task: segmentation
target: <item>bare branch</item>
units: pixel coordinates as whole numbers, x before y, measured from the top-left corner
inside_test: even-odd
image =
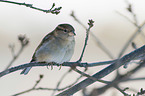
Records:
[[[9,47],[13,58],[15,55],[15,44],[9,44]]]
[[[129,45],[137,35],[141,32],[143,32],[140,30],[142,30],[145,24],[145,21],[144,23],[140,25],[140,26],[130,38],[124,46],[120,53],[118,57],[120,58],[124,53],[128,47]]]
[[[16,96],[27,93],[32,91],[39,90],[53,91],[54,91],[54,93],[51,95],[54,96],[55,90],[56,91],[61,91],[71,87],[79,81],[82,77],[82,75],[77,78],[73,83],[67,86],[62,88],[58,88],[60,84],[64,78],[67,74],[67,72],[70,72],[70,70],[66,72],[61,78],[57,85],[57,88],[46,88],[40,87],[36,88],[38,84],[39,84],[43,77],[43,75],[41,75],[39,76],[39,80],[37,80],[33,87],[22,92],[12,95],[12,96]]]
[[[114,87],[121,92],[124,96],[131,96],[124,91],[126,90],[121,90],[118,86]]]
[[[57,89],[55,90],[54,90],[51,96],[54,96],[55,92],[56,92],[63,80],[72,70],[70,68],[66,73],[62,74],[64,75],[62,76],[57,84],[55,89]]]
[[[89,27],[86,32],[85,44],[84,45],[82,53],[79,60],[77,61],[80,62],[81,62],[84,54],[84,52],[86,48],[87,43],[89,35],[89,32],[90,30],[93,26],[94,21],[93,20],[89,20],[89,24],[88,22]]]
[[[100,77],[106,75],[110,73],[124,64],[126,64],[130,62],[132,60],[143,58],[143,57],[145,54],[145,45],[135,50],[119,59],[115,62],[110,65],[110,67],[108,67],[105,69],[99,72],[98,74],[103,71],[105,73],[106,70],[111,70],[106,72],[108,73],[106,74],[101,73],[103,74],[98,77],[102,78]],[[16,71],[21,70],[28,67],[44,66],[48,66],[50,64],[45,63],[35,62],[30,62],[32,63],[28,63],[14,67],[8,69],[1,72],[0,73],[0,77],[1,77],[5,75],[9,74]],[[70,66],[75,64],[80,67],[89,67],[89,64],[87,63],[69,62],[66,62],[61,65],[63,66],[67,66],[71,67]],[[54,64],[54,66],[58,66],[60,64]],[[113,65],[115,64],[119,66],[117,66]],[[97,74],[94,76],[98,76]],[[91,66],[92,68],[92,65]],[[111,68],[113,69],[110,69]]]
[[[128,12],[130,12],[133,17],[135,23],[133,24],[136,26],[138,26],[138,21],[135,13],[134,12],[133,7],[132,3],[131,5],[128,1],[126,2],[128,6],[127,8]]]
[[[53,94],[50,96],[54,96],[55,92],[56,91],[59,91],[57,89],[60,89],[58,88],[60,84],[64,78],[68,73],[72,72],[72,69],[71,69],[69,70],[63,75],[58,83],[56,88],[55,87],[56,90],[54,90]],[[65,87],[64,86],[64,90],[71,87],[79,81],[83,76],[82,73],[73,83]],[[84,72],[87,71],[85,68]]]
[[[100,88],[97,88],[92,91],[89,96],[93,96],[91,94],[95,92],[98,96],[99,95],[103,93],[108,89],[115,86],[119,85],[121,83],[129,80],[129,76],[130,78],[131,76],[142,68],[143,68],[144,64],[145,66],[145,61],[141,62],[140,63],[138,66],[131,70],[127,73],[123,75],[120,75],[120,74],[116,76],[114,80],[113,80],[108,84]],[[124,91],[125,91],[125,90],[124,89]]]
[[[17,66],[10,68],[1,72],[0,73],[0,77],[1,77],[5,75],[9,74],[16,71],[21,70],[28,67],[44,66],[47,66],[51,64],[51,63],[36,62],[32,62],[28,63]],[[101,62],[90,63],[86,63],[72,62],[66,62],[61,65],[64,66],[68,66],[69,67],[75,64],[77,65],[75,66],[83,67],[87,68],[85,67],[91,67],[103,65],[109,64],[115,61],[107,61],[103,62],[105,61]],[[53,64],[53,66],[59,66],[59,64]]]
[[[21,46],[21,47],[17,54],[14,53],[15,50],[14,49],[11,45],[10,49],[11,47],[11,52],[13,57],[9,64],[6,66],[5,70],[9,68],[11,65],[12,67],[13,62],[18,58],[24,49],[28,44],[29,43],[29,39],[24,35],[19,35],[18,38],[19,42],[20,40]]]
[[[95,35],[92,31],[90,31],[90,35],[95,39],[95,41],[100,49],[102,49],[112,60],[114,57],[109,51],[103,44]],[[74,11],[71,11],[73,12],[69,15],[73,17],[76,22],[77,22],[86,29],[88,28],[75,16]]]
[[[36,87],[40,82],[43,78],[43,75],[39,75],[39,80],[36,81],[35,85],[31,88],[25,91],[12,95],[13,96],[17,96],[22,94],[27,93],[31,91],[36,90]]]
[[[95,78],[81,71],[76,68],[73,69],[73,70],[78,73],[93,80],[98,81],[102,83],[108,84],[109,82],[110,81],[106,81]]]
[[[129,18],[123,14],[117,11],[115,11],[116,13],[123,17],[127,20],[132,24],[136,25],[135,22],[134,22]]]
[[[99,79],[103,78],[104,77],[109,74],[123,65],[128,63],[132,60],[137,59],[141,56],[145,55],[145,45],[143,46],[142,47],[137,49],[138,50],[133,51],[130,53],[124,56],[117,61],[113,63],[109,66],[103,69],[92,76],[93,77]],[[97,81],[95,80],[93,80],[89,78],[86,79],[72,87],[67,90],[62,92],[63,93],[61,93],[56,96],[62,96],[66,95],[67,96],[67,94],[72,95],[82,89],[85,88],[95,82]]]
[[[22,5],[26,7],[27,7],[40,11],[47,13],[49,13],[56,14],[56,15],[60,13],[60,9],[63,7],[53,8],[55,7],[55,3],[53,3],[52,7],[48,10],[40,9],[42,8],[33,7],[33,4],[20,3],[6,0],[0,0],[0,2],[11,3],[11,4]]]
[[[132,17],[133,15],[134,22],[131,20],[126,16],[117,11],[116,12],[130,22],[134,25],[135,25],[136,28],[137,26],[137,30],[135,32],[130,38],[124,46],[121,51],[118,57],[119,58],[122,56],[128,47],[129,45],[134,39],[138,34],[142,34],[143,37],[144,35],[142,31],[143,28],[145,24],[145,20],[141,25],[138,24],[138,20],[137,19],[136,14],[135,14],[131,4],[127,1],[125,2],[128,4],[128,8],[127,9],[130,14],[131,12]]]
[[[145,77],[140,77],[142,78],[130,78],[126,80],[123,81],[134,81],[141,80],[145,80]]]
[[[140,90],[136,95],[136,96],[143,95],[145,94],[145,89],[144,91],[142,87]]]
[[[104,81],[104,80],[102,80],[95,78],[83,72],[81,72],[81,71],[75,68],[75,69],[73,69],[76,72],[82,75],[88,77],[88,78],[102,83],[107,84],[106,87],[108,84],[112,83],[113,81],[111,82],[110,81]],[[114,84],[114,85],[111,86],[117,89],[118,91],[120,91],[121,93],[124,94],[125,96],[129,95],[128,94],[124,92],[125,90],[120,89],[117,85]],[[94,95],[91,95],[92,96],[96,95],[96,93]],[[91,94],[93,93],[93,92]],[[114,81],[115,82],[115,81]],[[97,92],[98,93],[98,92]]]

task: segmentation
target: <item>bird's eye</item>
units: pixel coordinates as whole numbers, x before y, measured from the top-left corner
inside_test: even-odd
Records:
[[[68,30],[64,29],[64,32],[68,32]]]

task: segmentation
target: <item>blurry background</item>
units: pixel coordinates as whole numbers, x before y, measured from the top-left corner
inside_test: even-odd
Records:
[[[20,34],[25,34],[29,38],[30,42],[28,46],[24,50],[18,59],[14,62],[13,66],[21,65],[30,61],[35,49],[45,35],[53,30],[58,24],[63,23],[68,23],[73,25],[76,31],[77,36],[76,37],[76,45],[75,52],[71,61],[77,61],[81,53],[84,42],[85,36],[85,29],[75,21],[70,15],[73,10],[77,18],[82,21],[87,27],[88,19],[92,19],[95,21],[94,26],[91,30],[102,42],[115,57],[117,57],[119,53],[123,46],[131,35],[135,32],[136,28],[134,25],[129,22],[124,18],[116,13],[116,10],[132,19],[131,15],[126,9],[127,5],[125,0],[12,0],[18,2],[24,2],[43,9],[50,9],[53,3],[57,5],[54,7],[62,7],[60,14],[56,15],[42,12],[29,8],[22,6],[0,2],[0,62],[1,60],[0,67],[0,71],[4,70],[12,58],[11,52],[8,46],[11,44],[15,44],[15,49],[16,53],[20,48],[20,44],[16,37]],[[70,68],[64,66],[60,71],[58,67],[56,67],[52,70],[48,69],[45,67],[36,67],[31,70],[29,74],[25,76],[20,74],[21,71],[18,71],[0,78],[0,92],[1,96],[9,96],[19,92],[23,91],[32,87],[38,79],[40,74],[44,74],[44,77],[39,86],[43,87],[54,88],[62,75]],[[99,48],[90,36],[87,48],[84,55],[83,62],[93,62],[109,60],[111,59]],[[133,6],[134,11],[136,14],[140,25],[145,19],[145,5],[144,7],[145,1],[143,0],[130,0],[130,2]],[[71,84],[79,74],[73,72],[67,76],[64,80],[61,87]],[[47,96],[51,94],[51,91],[35,91],[28,93],[21,95],[23,96]],[[141,82],[136,85],[132,85],[130,81],[130,83],[126,83],[121,86],[124,87],[129,87],[134,88],[135,86],[138,91],[141,88],[145,88],[145,83]],[[134,40],[138,47],[142,46],[144,43],[144,38],[139,36]],[[98,71],[106,66],[102,66],[104,67],[99,67],[89,68],[88,73],[92,74]],[[101,96],[104,96],[110,94],[110,96],[113,94],[121,94],[113,88]],[[114,75],[113,73],[104,78],[107,80],[112,80]],[[88,92],[93,86],[97,87],[105,84],[97,83],[90,87],[89,87]],[[130,46],[127,53],[134,49]],[[141,72],[136,76],[141,76],[143,73],[143,71],[139,71]],[[74,95],[76,96],[80,96],[80,91]],[[122,68],[124,73],[128,70]]]

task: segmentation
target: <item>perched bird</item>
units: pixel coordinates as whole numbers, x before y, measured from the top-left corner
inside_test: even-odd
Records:
[[[75,42],[74,36],[76,35],[74,31],[75,31],[73,27],[69,24],[61,24],[59,25],[50,33],[45,36],[39,45],[36,49],[33,55],[31,62],[44,62],[48,63],[53,62],[60,64],[65,63],[63,62],[68,62],[71,58],[74,52]],[[30,70],[33,67],[27,67],[29,68],[26,68],[20,73],[26,75]]]

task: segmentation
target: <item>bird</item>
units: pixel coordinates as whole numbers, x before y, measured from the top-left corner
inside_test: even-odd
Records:
[[[75,42],[75,30],[73,26],[69,24],[63,23],[65,24],[59,24],[53,31],[49,33],[44,37],[39,45],[36,49],[34,53],[30,62],[42,62],[49,63],[54,62],[61,65],[62,63],[70,61],[70,59],[71,59],[74,52]],[[28,75],[28,73],[32,67],[28,67],[26,68],[20,73],[26,75],[27,73]]]

